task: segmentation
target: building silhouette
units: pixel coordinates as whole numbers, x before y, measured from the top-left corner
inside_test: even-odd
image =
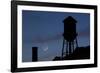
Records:
[[[53,61],[66,60],[77,60],[86,59],[90,59],[90,46],[88,45],[89,46],[81,47],[77,47],[74,52],[68,55],[63,57],[63,58],[60,56],[58,56],[54,57]]]
[[[38,47],[32,47],[32,62],[38,61]]]

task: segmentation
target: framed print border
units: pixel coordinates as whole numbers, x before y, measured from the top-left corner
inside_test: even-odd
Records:
[[[28,1],[30,2],[26,1],[11,1],[11,72],[18,72],[31,71],[35,71],[50,70],[65,69],[81,68],[97,67],[97,6],[95,5],[88,5],[72,4],[66,4],[54,3],[38,2],[34,2]],[[65,65],[55,66],[51,66],[35,67],[29,67],[23,68],[25,67],[21,68],[18,68],[18,57],[17,59],[18,55],[18,38],[17,40],[18,36],[17,37],[18,33],[18,15],[17,17],[18,9],[18,5],[22,5],[25,6],[23,5],[30,6],[38,6],[42,7],[41,6],[47,7],[51,7],[66,8],[70,8],[85,9],[90,9],[94,10],[94,49],[95,47],[94,52],[94,63],[92,64],[86,64],[70,65]]]

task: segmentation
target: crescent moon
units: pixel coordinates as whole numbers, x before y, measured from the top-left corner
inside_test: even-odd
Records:
[[[43,50],[46,52],[48,50],[48,46],[46,46]]]

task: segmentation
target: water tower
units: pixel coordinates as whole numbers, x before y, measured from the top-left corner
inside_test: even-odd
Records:
[[[64,19],[63,24],[64,22],[64,27],[63,40],[62,54],[62,58],[65,56],[63,55],[68,56],[66,55],[72,54],[76,47],[78,47],[77,38],[76,24],[77,22],[72,16],[68,16],[68,17]],[[66,49],[66,53],[65,51]]]

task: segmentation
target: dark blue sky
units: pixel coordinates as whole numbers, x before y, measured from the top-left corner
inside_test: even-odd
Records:
[[[37,46],[38,48],[39,59],[40,61],[44,61],[45,59],[45,61],[52,60],[55,56],[59,56],[61,55],[62,45],[63,38],[62,36],[64,28],[63,30],[63,26],[64,27],[63,21],[66,17],[71,16],[75,19],[77,20],[77,26],[78,38],[78,42],[79,46],[86,46],[90,44],[90,15],[87,13],[72,13],[64,12],[66,13],[62,12],[49,12],[37,11],[33,11],[23,10],[22,13],[22,58],[23,62],[31,61],[32,55],[32,47]]]

